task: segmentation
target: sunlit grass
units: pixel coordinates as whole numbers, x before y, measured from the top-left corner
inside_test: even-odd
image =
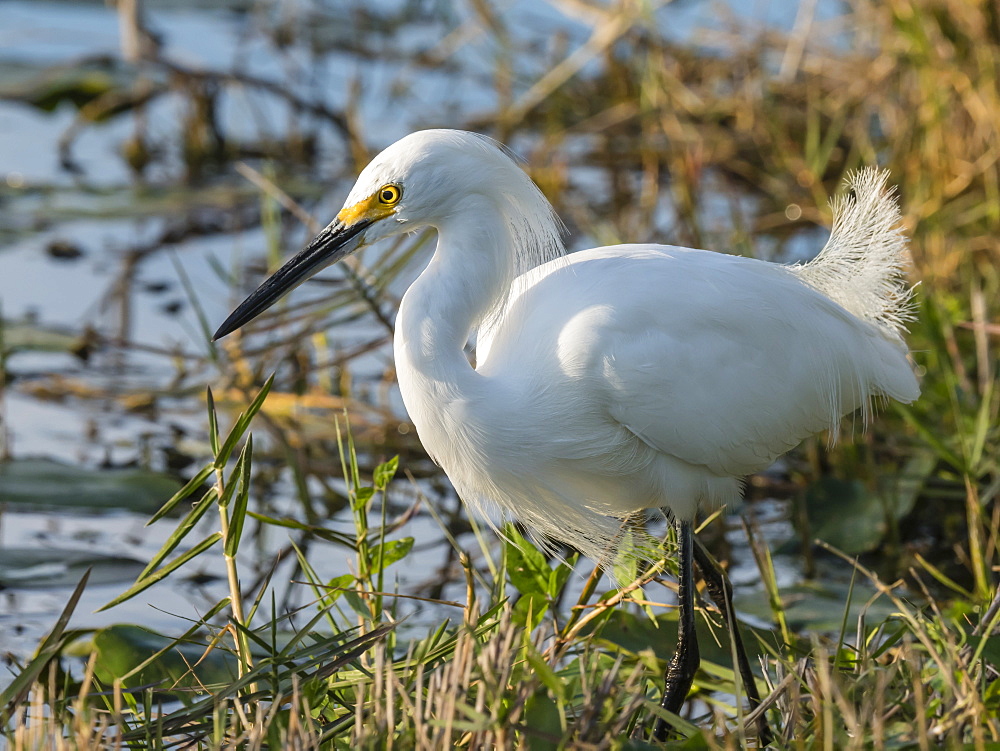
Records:
[[[108,628],[78,680],[58,670],[53,659],[71,635],[63,632],[75,601],[13,686],[0,697],[7,709],[7,736],[13,748],[225,748],[235,744],[243,748],[638,748],[656,715],[662,673],[674,631],[672,616],[648,620],[650,583],[656,568],[622,589],[597,593],[595,575],[570,606],[571,566],[547,559],[509,525],[501,556],[478,572],[462,557],[469,587],[463,603],[444,603],[454,614],[422,638],[399,641],[396,593],[386,591],[385,569],[408,562],[414,540],[387,532],[385,494],[397,470],[394,461],[379,466],[370,481],[362,477],[348,431],[340,448],[355,524],[353,573],[323,582],[303,558],[302,571],[315,599],[294,614],[263,616],[266,585],[245,614],[225,598],[179,636],[146,655],[132,631]],[[996,678],[1000,600],[947,604],[924,589],[908,590],[854,564],[874,593],[856,623],[844,618],[837,636],[759,632],[766,710],[780,748],[985,748],[1000,734],[1000,682]],[[731,706],[735,677],[731,668],[706,653],[686,718],[674,724],[703,749],[753,745],[753,718]],[[215,534],[224,546],[193,545],[185,555],[216,556],[234,566],[245,509],[238,499],[252,468],[252,453],[244,447],[236,464],[181,522],[157,559],[164,562],[192,528],[190,517],[213,505],[229,518]],[[218,458],[235,451],[250,423],[246,418],[215,445]],[[879,598],[892,603],[893,616],[869,623],[863,613]],[[719,653],[725,659],[727,638],[714,611],[704,612],[721,641]],[[155,563],[123,597],[136,595],[156,574]],[[767,556],[759,560],[763,579],[774,580]],[[191,492],[187,487],[167,505],[176,505]],[[782,600],[773,598],[779,624]]]

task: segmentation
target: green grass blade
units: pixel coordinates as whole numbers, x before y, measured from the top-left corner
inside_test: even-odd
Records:
[[[182,265],[179,260],[176,252],[172,252],[170,258],[196,316],[201,334],[206,345],[207,355],[212,362],[217,362],[219,356],[217,347],[212,338],[213,330],[195,289]]]
[[[844,647],[850,610],[853,597],[858,572],[857,568],[853,568],[846,599],[844,605],[844,609],[836,644],[835,659],[839,666],[842,655],[845,651]]]
[[[914,555],[918,563],[936,580],[941,584],[957,594],[960,598],[969,602],[975,601],[975,595],[970,591],[966,589],[949,577],[942,571],[921,555],[916,552]]]
[[[952,451],[935,433],[933,428],[926,425],[919,419],[911,407],[897,403],[893,403],[892,408],[903,417],[904,421],[920,434],[921,438],[934,450],[941,459],[958,468],[965,468],[965,461]]]
[[[148,576],[138,581],[131,587],[123,593],[97,610],[97,612],[101,612],[130,599],[164,578],[175,570],[211,547],[221,539],[221,532],[214,532],[177,558]]]
[[[12,712],[20,706],[34,682],[61,648],[63,644],[65,630],[89,579],[90,573],[89,568],[84,574],[71,595],[52,629],[42,642],[36,654],[28,664],[0,695],[0,723],[6,724]]]
[[[978,469],[982,460],[988,439],[990,429],[994,426],[993,407],[993,396],[996,380],[991,378],[987,383],[984,393],[980,396],[980,405],[975,418],[974,431],[971,443],[970,456],[970,469],[974,470]]]
[[[247,511],[248,516],[269,525],[300,531],[327,541],[344,545],[351,548],[355,546],[355,537],[330,529],[304,523],[288,517],[279,518],[253,511]]]
[[[241,477],[244,471],[245,453],[245,445],[228,482],[225,483],[219,501],[219,506],[224,508],[228,506],[232,498],[238,487],[237,478]]]
[[[238,420],[238,424],[241,434],[246,430],[252,420],[260,410],[273,385],[275,377],[273,372],[264,383],[257,395],[245,411],[243,412]]]
[[[209,434],[211,446],[213,454],[217,456],[219,452],[219,440],[218,417],[213,392],[209,385],[206,389],[206,398],[209,426]]]
[[[220,449],[216,454],[215,468],[223,468],[228,461],[237,442],[246,432],[252,419],[258,413],[273,385],[275,375],[273,373],[266,381],[257,395],[245,411],[241,413]]]
[[[236,495],[235,502],[230,510],[230,524],[225,542],[225,555],[235,557],[237,553],[245,521],[250,490],[253,443],[253,438],[250,434],[239,457],[240,472],[239,481],[240,489]],[[231,486],[236,484],[235,479],[230,481]]]
[[[189,533],[212,505],[217,495],[217,490],[213,486],[185,517],[157,553],[153,557],[137,578],[137,581],[141,580],[158,567],[166,558]]]
[[[203,468],[193,477],[179,490],[152,516],[145,526],[151,525],[172,511],[179,503],[187,498],[205,482],[214,470],[214,466],[208,465]]]
[[[265,595],[269,590],[269,586],[272,578],[282,558],[281,553],[275,556],[271,566],[265,575],[257,590],[257,594],[253,603],[247,614],[247,623],[252,623],[255,615]],[[273,628],[277,628],[277,619],[272,619],[269,626]],[[272,613],[278,612],[276,608],[272,608]],[[272,599],[275,592],[271,591]]]

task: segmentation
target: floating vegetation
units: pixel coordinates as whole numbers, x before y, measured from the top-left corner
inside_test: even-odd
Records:
[[[11,459],[0,464],[0,496],[8,507],[39,509],[69,508],[85,511],[105,511],[115,509],[128,509],[141,513],[150,513],[161,506],[164,498],[174,493],[180,484],[175,478],[163,474],[140,469],[91,470],[42,458]]]

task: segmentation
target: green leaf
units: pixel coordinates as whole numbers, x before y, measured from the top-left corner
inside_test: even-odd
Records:
[[[528,698],[525,705],[524,724],[524,737],[528,751],[555,751],[560,748],[560,742],[563,736],[562,718],[558,705],[545,692],[538,692]]]
[[[326,585],[329,599],[331,603],[345,593],[345,591],[350,591],[356,583],[356,577],[351,574],[343,574],[328,581]]]
[[[844,480],[826,476],[821,478],[807,489],[804,499],[812,536],[822,540],[850,555],[869,551],[878,545],[886,531],[886,515],[881,499],[870,491],[858,480]]]
[[[804,582],[780,588],[779,593],[788,627],[794,631],[825,632],[835,633],[840,629],[848,602],[852,570],[843,571],[842,564],[837,564],[838,568],[835,572],[821,566],[816,582]],[[853,585],[854,592],[851,596],[847,622],[853,624],[863,612],[869,621],[878,622],[892,616],[897,610],[884,598],[873,599],[876,591],[872,585],[864,579],[858,579]],[[767,598],[758,593],[737,591],[734,598],[737,611],[769,622],[773,617]],[[866,604],[874,599],[871,605]]]
[[[355,536],[342,533],[323,527],[307,524],[288,517],[278,518],[252,511],[248,511],[248,516],[266,524],[294,530],[306,532],[313,536],[347,546],[353,549],[357,542]]]
[[[217,469],[225,467],[237,443],[242,436],[243,432],[238,429],[240,425],[236,424],[230,432],[216,454],[216,458],[214,464]]]
[[[565,699],[566,684],[564,680],[559,676],[542,656],[535,650],[529,646],[526,657],[528,663],[531,667],[534,674],[553,695],[561,699]]]
[[[382,571],[387,567],[405,557],[410,551],[414,544],[414,538],[410,537],[406,537],[399,540],[385,542],[377,546],[373,552],[372,574],[376,574]]]
[[[219,452],[219,433],[217,411],[213,394],[211,387],[206,387],[206,397],[209,425],[209,434],[212,451],[214,456],[218,456]]]
[[[920,493],[924,490],[938,463],[938,457],[934,452],[927,449],[916,449],[907,461],[898,475],[894,477],[890,476],[886,494],[889,512],[898,521],[910,514],[915,506]]]
[[[244,413],[240,417],[238,421],[241,433],[245,432],[251,421],[261,409],[265,400],[273,385],[275,376],[273,372],[264,383],[257,395]]]
[[[374,487],[361,487],[356,490],[352,502],[352,510],[358,510],[362,508],[374,497],[375,491]]]
[[[244,463],[246,454],[245,449],[245,445],[240,454],[232,473],[224,484],[222,495],[219,501],[219,505],[224,508],[228,506],[239,485],[238,479],[242,476]]]
[[[567,563],[558,563],[551,571],[547,592],[551,598],[556,598],[561,593],[574,569],[575,563],[579,556],[578,554],[574,554],[568,558]]]
[[[227,463],[238,440],[246,433],[252,419],[258,413],[273,385],[274,379],[274,373],[267,380],[246,410],[238,417],[236,422],[216,456],[215,467],[222,468]]]
[[[877,660],[898,645],[905,635],[910,633],[909,627],[904,623],[887,617],[883,622],[880,628],[872,630],[866,642],[869,650],[869,659]]]
[[[1000,668],[1000,636],[991,636],[987,637],[975,636],[968,636],[969,645],[975,650],[981,650],[980,655],[985,661],[996,668]]]
[[[217,646],[209,649],[207,639],[195,637],[194,641],[172,639],[140,625],[116,624],[99,630],[94,634],[93,645],[96,653],[95,674],[103,683],[108,685],[121,678],[125,687],[153,685],[166,692],[180,688],[200,688],[205,685],[230,683],[238,674],[238,664],[234,655]],[[140,670],[129,676],[140,665]]]
[[[396,474],[398,467],[398,456],[396,456],[377,466],[373,473],[373,483],[376,490],[384,490],[388,485]]]
[[[162,568],[144,578],[139,580],[125,592],[98,609],[98,613],[130,599],[164,578],[175,570],[211,547],[221,539],[221,532],[214,532],[199,543]]]
[[[351,589],[345,589],[340,593],[348,604],[352,611],[363,619],[372,619],[371,609],[366,604],[364,600],[357,590]]]
[[[536,591],[521,595],[515,604],[512,613],[512,622],[530,631],[538,627],[549,608],[549,598],[542,592]]]
[[[549,589],[551,570],[543,554],[519,533],[513,525],[507,524],[504,529],[505,549],[507,560],[507,573],[511,582],[522,594],[547,593]]]

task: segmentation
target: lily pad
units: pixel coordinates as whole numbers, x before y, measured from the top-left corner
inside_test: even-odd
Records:
[[[874,590],[870,583],[860,578],[855,581],[852,593],[849,577],[845,576],[843,581],[805,582],[779,589],[779,594],[788,626],[794,631],[834,633],[839,631],[844,621],[845,609],[850,598],[850,607],[847,617],[848,626],[853,629],[865,605],[874,596]],[[738,611],[768,622],[774,619],[767,597],[759,593],[736,594],[734,603]],[[867,623],[874,624],[883,621],[898,611],[887,598],[879,598],[864,610]]]
[[[0,587],[33,589],[44,588],[70,587],[76,584],[86,570],[91,569],[89,581],[90,585],[117,583],[131,581],[141,572],[144,566],[142,561],[126,557],[107,555],[86,551],[76,551],[59,549],[6,547],[0,550]]]
[[[69,507],[80,510],[101,511],[112,509],[126,509],[145,514],[154,512],[182,486],[174,477],[141,469],[93,470],[39,458],[28,458],[0,463],[0,502],[15,506],[33,508]]]
[[[874,491],[858,480],[845,480],[827,476],[821,478],[807,489],[804,499],[805,509],[809,521],[811,537],[817,538],[850,555],[855,555],[874,550],[880,545],[888,532],[890,523],[895,524],[912,512],[919,495],[938,462],[932,452],[917,452],[896,476],[883,478],[878,491]]]
[[[627,611],[616,611],[610,615],[598,632],[598,638],[611,643],[629,652],[636,653],[651,648],[660,659],[669,661],[676,647],[677,627],[677,609],[657,616],[655,623],[646,616]],[[700,653],[703,660],[731,668],[732,664],[728,632],[725,626],[717,628],[708,625],[704,618],[697,617],[696,624]],[[773,641],[764,630],[751,628],[737,619],[737,625],[744,643],[750,651],[757,649],[758,639]]]
[[[107,685],[125,676],[161,650],[166,650],[137,673],[123,680],[125,687],[156,685],[161,692],[168,693],[185,689],[201,689],[205,686],[232,682],[239,675],[236,657],[218,645],[210,649],[205,638],[193,637],[188,641],[177,643],[172,639],[142,626],[130,624],[118,624],[98,630],[93,636],[92,648],[96,652],[95,675]]]
[[[887,508],[892,516],[897,522],[910,514],[916,505],[917,500],[937,466],[938,462],[938,455],[930,449],[914,450],[913,455],[909,458],[898,475],[883,478],[882,489],[887,501]]]
[[[879,544],[887,530],[886,513],[882,499],[869,491],[861,481],[824,477],[807,489],[804,500],[809,520],[811,536],[823,540],[838,549],[850,555],[858,554],[872,549]]]

